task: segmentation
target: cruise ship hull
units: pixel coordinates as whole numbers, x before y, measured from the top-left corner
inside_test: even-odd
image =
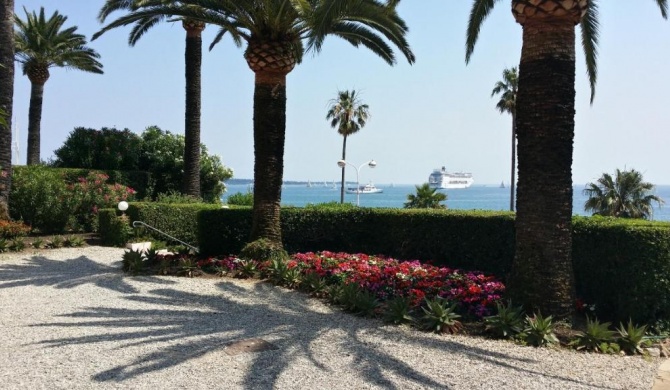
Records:
[[[436,169],[430,174],[428,182],[431,188],[440,189],[464,189],[470,187],[474,182],[474,180],[471,173],[457,172],[452,173],[446,172],[445,166],[440,169]]]

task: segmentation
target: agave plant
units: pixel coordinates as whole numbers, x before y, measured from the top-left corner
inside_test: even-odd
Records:
[[[645,338],[646,325],[640,326],[633,325],[632,320],[629,321],[626,327],[621,323],[617,331],[619,335],[618,343],[622,350],[629,354],[644,353],[643,347],[647,347],[651,344],[649,340]]]
[[[142,272],[145,268],[145,264],[143,256],[141,251],[137,250],[128,250],[123,254],[122,261],[122,270],[131,274],[136,275]]]
[[[0,253],[4,253],[4,252],[8,251],[9,248],[8,247],[9,245],[7,240],[3,238],[0,238]]]
[[[589,351],[593,351],[606,353],[613,349],[612,345],[614,341],[615,332],[609,329],[611,322],[600,323],[597,318],[592,321],[587,315],[586,320],[586,328],[585,332],[580,332],[576,339],[569,344],[575,346],[577,350],[583,349]]]
[[[520,334],[523,330],[523,311],[522,307],[513,307],[510,300],[506,303],[500,302],[496,302],[497,314],[490,316],[484,318],[486,331],[499,338],[510,338]]]
[[[198,267],[191,257],[187,256],[183,256],[178,259],[177,270],[177,275],[191,277],[193,277],[198,270]]]
[[[9,246],[8,246],[10,250],[16,252],[20,252],[24,250],[26,246],[25,242],[20,238],[15,238],[9,242]]]
[[[353,303],[353,312],[358,315],[366,317],[372,316],[375,312],[375,311],[379,306],[379,302],[375,295],[372,292],[365,290],[359,288],[359,293],[355,297]]]
[[[64,244],[64,239],[60,236],[55,236],[47,243],[47,247],[54,249],[62,248]]]
[[[44,240],[39,238],[37,238],[31,242],[31,246],[36,249],[40,249],[44,247]]]
[[[270,264],[267,268],[267,272],[270,282],[276,285],[280,285],[283,283],[285,274],[288,269],[287,263],[283,259],[275,258],[270,261]]]
[[[384,306],[383,316],[385,321],[390,323],[397,324],[410,323],[416,320],[410,315],[411,307],[411,297],[406,297],[398,296],[387,301]]]
[[[251,278],[255,277],[258,272],[258,263],[254,260],[247,259],[245,260],[240,260],[237,272],[235,276],[239,278]]]
[[[302,275],[299,268],[295,267],[293,268],[286,268],[281,276],[281,284],[289,288],[297,288],[302,282]]]
[[[441,297],[437,297],[433,299],[424,298],[425,300],[426,307],[422,307],[424,314],[421,320],[421,327],[425,330],[429,330],[438,333],[449,333],[454,334],[460,331],[463,326],[457,319],[461,317],[455,311],[456,307],[455,303],[449,306],[449,302]]]
[[[311,292],[312,295],[317,296],[323,296],[328,286],[327,282],[321,276],[314,272],[307,272],[302,279],[301,288],[306,291]]]
[[[84,246],[85,242],[83,238],[76,236],[69,236],[64,242],[64,246],[67,247],[80,247]]]
[[[529,344],[536,347],[545,346],[558,343],[559,341],[554,332],[556,325],[553,321],[553,316],[542,317],[541,313],[537,313],[532,317],[526,316],[526,326],[523,331],[522,338]]]

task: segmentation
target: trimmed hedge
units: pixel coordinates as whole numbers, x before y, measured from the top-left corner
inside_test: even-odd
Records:
[[[618,321],[627,321],[629,317],[639,323],[653,324],[659,320],[670,321],[670,223],[595,217],[574,217],[573,222],[573,261],[578,295],[588,304],[596,304],[596,312],[600,318]]]
[[[381,254],[401,259],[415,259],[434,262],[432,264],[468,268],[503,275],[509,270],[514,250],[514,214],[507,212],[432,210],[374,209],[370,208],[349,209],[309,208],[282,208],[281,213],[282,232],[285,249],[290,253],[328,250],[354,253]],[[238,253],[249,237],[251,229],[251,207],[202,211],[199,215],[199,239],[201,253],[210,255]]]
[[[197,234],[197,213],[202,210],[211,210],[221,208],[217,205],[203,204],[180,204],[132,202],[126,212],[129,218],[129,224],[133,221],[141,221],[178,239],[192,245],[197,245],[198,241]],[[114,223],[110,221],[112,217],[117,215],[116,210],[106,209],[100,211],[99,216],[100,220],[100,235],[103,242],[107,240],[112,243],[114,239],[107,236],[115,234]],[[151,231],[146,231],[160,240],[169,240],[165,237]]]
[[[150,173],[143,171],[128,171],[106,170],[85,169],[75,168],[50,168],[54,173],[62,174],[66,183],[71,184],[77,182],[80,177],[86,177],[90,172],[103,173],[109,176],[108,182],[121,184],[136,190],[136,199],[144,199],[147,193],[150,180]],[[15,166],[12,170],[19,171],[29,169],[29,166]]]

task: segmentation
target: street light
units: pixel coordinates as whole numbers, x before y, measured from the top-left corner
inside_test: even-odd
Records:
[[[362,164],[358,167],[344,160],[340,160],[336,163],[340,168],[344,168],[346,165],[350,165],[356,169],[357,181],[356,191],[357,197],[357,206],[359,206],[360,194],[360,189],[359,176],[360,170],[363,166],[367,165],[371,168],[375,168],[377,164],[374,160],[371,160],[367,162]],[[344,189],[344,181],[343,179],[342,186]]]

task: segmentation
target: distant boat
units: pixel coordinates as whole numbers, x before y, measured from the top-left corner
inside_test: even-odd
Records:
[[[310,180],[308,179],[306,187],[307,186],[308,187],[312,187],[312,184]]]
[[[390,188],[394,188],[394,183],[390,183]]]
[[[442,189],[462,189],[470,187],[473,184],[474,180],[471,173],[459,172],[449,173],[444,166],[440,169],[436,169],[429,175],[429,184],[431,188]]]
[[[500,188],[505,188],[504,182],[505,181],[501,182],[499,189]]]
[[[350,187],[346,189],[346,192],[350,194],[369,194],[382,193],[383,191],[384,190],[376,187],[371,183],[370,184],[362,185],[358,187]]]

